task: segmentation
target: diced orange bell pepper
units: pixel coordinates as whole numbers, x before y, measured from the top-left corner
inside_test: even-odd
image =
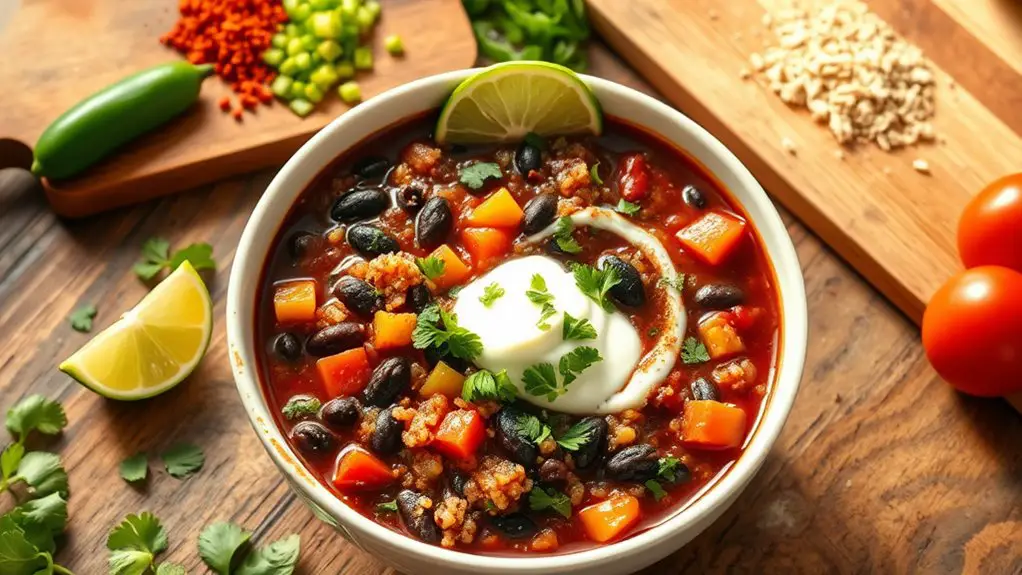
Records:
[[[430,445],[439,452],[449,458],[457,460],[473,456],[486,437],[485,425],[482,418],[476,410],[456,410],[447,414],[437,431],[435,438]]]
[[[517,227],[523,218],[523,211],[510,193],[507,188],[502,187],[473,209],[466,221],[473,226],[513,228]]]
[[[724,261],[733,251],[744,236],[746,222],[737,216],[727,213],[710,211],[677,232],[676,236],[688,252],[711,265],[717,265]]]
[[[451,248],[446,243],[435,249],[430,256],[438,258],[444,262],[444,270],[442,274],[431,281],[440,289],[447,289],[463,282],[471,275],[471,270]]]
[[[615,538],[621,534],[637,521],[640,511],[640,505],[638,499],[633,496],[625,494],[615,494],[610,498],[601,502],[583,508],[578,515],[588,538],[599,543],[603,543]]]
[[[712,400],[688,400],[685,405],[683,413],[682,436],[686,445],[703,449],[718,450],[739,447],[745,438],[747,417],[745,411],[739,407]]]
[[[316,317],[317,298],[316,294],[317,288],[316,280],[294,280],[274,286],[274,295],[273,300],[276,319],[279,324],[307,322],[315,321]]]
[[[337,354],[319,359],[316,363],[317,370],[323,382],[326,391],[329,397],[350,396],[360,392],[368,382],[371,372],[371,367],[364,347],[358,347]]]
[[[420,395],[424,397],[428,397],[438,393],[453,399],[461,396],[464,382],[465,376],[452,368],[442,361],[439,361],[430,373],[425,382],[419,390]]]
[[[373,342],[374,347],[378,349],[386,349],[411,345],[412,341],[412,334],[416,326],[417,316],[413,313],[393,313],[382,311],[378,311],[374,313],[373,326],[374,337]]]
[[[338,490],[347,491],[377,489],[387,485],[392,482],[394,478],[391,467],[361,447],[353,446],[344,451],[339,458],[333,480],[334,485]]]
[[[472,263],[477,271],[486,267],[496,259],[505,257],[510,250],[513,240],[512,232],[495,228],[466,228],[461,231],[461,240],[472,259]]]

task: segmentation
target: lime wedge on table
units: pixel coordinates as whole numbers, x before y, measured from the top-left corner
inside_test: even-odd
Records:
[[[172,388],[191,373],[205,354],[212,330],[212,303],[205,284],[189,262],[185,261],[121,318],[60,364],[59,369],[102,396],[122,400],[132,400],[150,397]]]
[[[491,66],[471,76],[458,85],[443,107],[435,132],[435,138],[438,143],[474,143],[519,140],[531,131],[544,136],[587,132],[599,135],[602,130],[602,113],[598,101],[587,84],[572,71],[562,66],[544,62],[510,62]]]

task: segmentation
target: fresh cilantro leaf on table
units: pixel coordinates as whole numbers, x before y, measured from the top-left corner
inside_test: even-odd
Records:
[[[119,471],[121,478],[128,482],[133,482],[142,481],[146,479],[148,472],[147,458],[145,453],[138,453],[120,462]]]
[[[430,256],[425,258],[416,258],[416,265],[425,277],[430,280],[434,280],[442,275],[445,271],[446,263],[443,259],[435,256]]]
[[[546,321],[557,313],[552,304],[554,297],[548,290],[546,283],[543,277],[538,274],[534,274],[531,279],[530,284],[530,289],[526,291],[526,295],[531,302],[541,307],[541,315],[536,325],[542,330],[549,330],[551,326]]]
[[[120,575],[140,575],[151,572],[156,556],[168,548],[167,534],[157,518],[149,512],[143,512],[137,515],[128,514],[121,523],[113,528],[107,537],[107,547],[110,551],[108,562],[111,574]]]
[[[484,287],[484,294],[479,297],[479,301],[486,307],[490,307],[497,299],[504,296],[506,292],[498,283],[494,282]]]
[[[20,461],[16,475],[11,478],[10,483],[22,480],[31,487],[31,491],[34,496],[39,497],[59,492],[65,498],[68,494],[68,478],[59,458],[56,454],[45,452],[26,452]]]
[[[620,283],[620,278],[615,268],[607,266],[601,270],[589,265],[576,263],[572,267],[573,274],[578,288],[584,294],[608,311],[615,309],[607,296],[610,289]]]
[[[297,395],[290,398],[281,410],[285,418],[289,420],[302,419],[300,418],[314,416],[319,410],[321,406],[320,400],[316,397],[304,395]]]
[[[172,563],[161,563],[156,570],[156,575],[188,575],[184,567],[180,565]]]
[[[482,188],[486,180],[491,178],[498,179],[503,175],[499,164],[491,162],[477,162],[460,168],[459,173],[459,181],[475,191]]]
[[[212,256],[212,246],[207,243],[193,243],[170,254],[170,243],[162,238],[151,238],[142,245],[142,259],[136,263],[133,269],[136,275],[143,281],[150,281],[165,269],[172,271],[187,259],[196,270],[207,269],[215,269],[216,264]]]
[[[695,337],[691,336],[684,340],[681,352],[681,356],[683,363],[689,365],[701,363],[711,360],[704,344]]]
[[[252,549],[245,558],[244,562],[233,573],[237,575],[289,575],[293,572],[298,561],[300,550],[300,538],[298,534],[293,534],[274,542],[265,547]]]
[[[88,304],[77,308],[70,314],[68,318],[72,328],[76,331],[87,333],[91,331],[93,327],[93,320],[98,312],[96,305]]]
[[[603,180],[599,177],[598,167],[601,162],[597,162],[591,166],[589,171],[591,180],[598,185],[602,185],[604,184]]]
[[[418,315],[416,327],[413,332],[413,346],[418,349],[425,349],[429,347],[435,347],[442,353],[446,352],[451,355],[471,362],[482,353],[482,344],[479,336],[457,325],[457,315],[449,312],[435,304],[430,304]]]
[[[574,226],[570,217],[566,216],[562,216],[557,221],[553,237],[558,248],[565,253],[570,254],[576,254],[582,252],[582,247],[574,237],[573,232]]]
[[[8,480],[15,474],[25,452],[24,446],[20,443],[15,442],[7,446],[0,455],[0,472],[4,481]]]
[[[552,509],[561,515],[566,518],[570,518],[572,513],[572,508],[570,500],[565,494],[553,489],[545,490],[537,485],[529,493],[529,505],[532,510],[537,511],[548,509]]]
[[[24,439],[31,431],[35,430],[48,435],[58,434],[67,424],[67,419],[63,407],[57,402],[38,394],[34,394],[27,397],[9,409],[6,416],[6,427],[11,434],[17,436],[20,443],[24,444]]]
[[[562,338],[564,341],[575,340],[597,339],[597,333],[593,325],[585,318],[576,319],[568,313],[564,311],[564,320],[562,332]]]
[[[49,553],[40,551],[26,536],[25,532],[14,524],[7,516],[0,520],[0,573],[15,575],[32,575],[38,573],[46,574],[51,573],[71,573],[65,569],[58,570],[56,565],[52,565],[52,559]]]
[[[616,211],[623,214],[631,216],[639,212],[641,208],[640,204],[633,203],[621,198],[615,208]]]
[[[485,370],[480,370],[468,376],[464,382],[462,392],[462,399],[469,402],[477,402],[483,400],[494,400],[504,403],[513,402],[517,395],[517,389],[511,382],[504,369],[495,374]]]
[[[205,456],[201,449],[193,444],[187,443],[180,443],[171,447],[160,456],[168,473],[174,477],[179,479],[184,478],[198,471],[203,467],[205,460]]]
[[[646,480],[645,485],[650,492],[654,496],[655,501],[659,501],[668,494],[663,488],[660,483],[655,480]]]
[[[378,504],[376,507],[377,512],[384,513],[396,513],[398,510],[396,500],[393,500]]]
[[[30,541],[38,537],[45,538],[44,546],[52,549],[52,540],[62,532],[66,526],[68,517],[66,500],[58,493],[52,493],[44,497],[29,500],[10,511],[8,515],[19,527],[26,531],[26,535]]]
[[[662,277],[658,279],[657,284],[660,285],[673,288],[680,292],[683,291],[686,278],[685,274],[679,273],[673,281],[666,277]]]
[[[198,553],[206,565],[215,572],[224,575],[228,575],[231,571],[232,562],[237,551],[249,541],[251,534],[233,523],[225,522],[210,524],[200,534],[198,540]]]

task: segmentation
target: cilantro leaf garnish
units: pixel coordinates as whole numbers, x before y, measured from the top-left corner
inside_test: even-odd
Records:
[[[686,278],[685,274],[680,273],[672,280],[667,277],[662,277],[658,279],[657,284],[660,285],[673,288],[680,292],[683,291]]]
[[[702,363],[710,360],[710,357],[704,344],[695,337],[691,336],[684,340],[681,352],[681,357],[683,362],[688,365]]]
[[[378,504],[377,504],[376,508],[377,512],[384,513],[396,513],[398,510],[396,500],[393,500]]]
[[[520,436],[538,445],[550,437],[551,433],[550,427],[544,423],[536,416],[523,411],[515,410],[511,412],[514,417],[514,426],[517,430]]]
[[[538,274],[534,274],[531,279],[530,284],[531,289],[526,291],[526,295],[531,302],[541,307],[541,315],[537,323],[537,327],[544,331],[549,330],[551,326],[546,321],[557,313],[552,304],[554,297],[548,290],[544,278]]]
[[[523,380],[526,392],[532,395],[540,396],[545,395],[549,401],[555,400],[563,391],[560,393],[555,370],[552,364],[543,362],[526,368],[523,374]]]
[[[434,256],[429,256],[425,258],[416,258],[416,265],[426,278],[430,280],[434,280],[444,274],[446,266],[446,262],[441,258]]]
[[[120,475],[126,482],[133,482],[142,481],[146,479],[148,472],[147,458],[145,453],[138,453],[120,462],[119,470]]]
[[[598,167],[600,164],[600,162],[597,162],[591,166],[589,171],[591,180],[598,185],[602,185],[604,184],[603,180],[599,177]]]
[[[658,461],[658,470],[657,474],[658,478],[671,482],[676,481],[678,474],[684,470],[680,460],[673,456],[666,456],[660,458]]]
[[[289,575],[293,572],[298,561],[300,550],[300,535],[293,534],[274,542],[263,548],[256,548],[249,552],[244,561],[234,573],[238,575]]]
[[[580,346],[561,357],[558,368],[558,370],[564,379],[563,386],[565,388],[576,379],[579,374],[592,365],[603,360],[596,348],[585,346]]]
[[[57,402],[37,394],[25,398],[7,411],[6,426],[10,433],[17,436],[20,443],[24,444],[25,437],[33,430],[49,435],[54,435],[60,432],[67,424],[67,419],[63,407]]]
[[[448,354],[471,362],[482,353],[482,344],[478,335],[458,326],[456,314],[448,312],[436,304],[430,304],[420,313],[417,319],[417,323],[412,335],[413,345],[416,349],[436,348],[443,354]]]
[[[526,392],[532,395],[541,396],[546,396],[548,401],[552,401],[567,392],[567,387],[575,380],[580,373],[595,363],[602,360],[598,350],[587,346],[580,346],[560,358],[557,370],[561,376],[561,383],[558,383],[558,379],[553,366],[549,363],[540,363],[531,366],[524,371],[523,376]]]
[[[553,237],[558,248],[565,253],[570,254],[576,254],[581,252],[582,248],[573,235],[574,224],[569,216],[563,216],[557,220]]]
[[[597,334],[596,329],[587,319],[583,318],[576,319],[568,313],[564,311],[564,321],[562,331],[562,339],[566,341],[571,340],[578,340],[597,339]]]
[[[468,376],[464,382],[462,390],[462,399],[469,402],[477,402],[483,400],[495,400],[505,403],[511,403],[517,396],[517,389],[511,382],[504,369],[495,374],[485,370],[480,370]]]
[[[251,534],[233,523],[225,522],[210,524],[201,532],[198,538],[198,551],[203,562],[215,572],[224,575],[231,573],[231,565],[235,555],[241,547],[249,541]]]
[[[541,136],[533,132],[528,132],[523,139],[525,143],[536,148],[540,150],[545,150],[547,146],[546,140]]]
[[[578,450],[586,443],[597,439],[602,430],[593,418],[587,418],[577,422],[568,429],[561,437],[556,440],[558,444],[565,450],[574,452]]]
[[[475,191],[482,188],[486,180],[492,178],[498,179],[502,177],[502,172],[499,164],[491,162],[477,162],[459,169],[459,181]]]
[[[135,264],[133,268],[136,275],[143,281],[150,281],[165,269],[172,271],[185,261],[189,261],[196,270],[207,269],[215,269],[216,264],[212,257],[213,247],[207,243],[193,243],[170,254],[170,244],[166,239],[156,237],[148,239],[142,246],[142,259]]]
[[[93,327],[93,320],[98,312],[96,306],[91,304],[87,304],[73,310],[68,317],[72,329],[83,333],[87,333],[91,331]]]
[[[168,473],[174,477],[179,479],[184,478],[198,471],[203,467],[205,460],[204,454],[199,447],[189,443],[180,443],[171,447],[160,456]]]
[[[572,513],[572,508],[570,499],[564,494],[551,488],[545,490],[538,486],[532,489],[529,493],[529,505],[532,510],[537,511],[548,509],[552,509],[561,515],[566,518],[570,518]]]
[[[295,395],[290,398],[281,410],[285,418],[289,420],[294,420],[314,416],[319,410],[321,406],[320,400],[314,396],[306,395]]]
[[[615,268],[611,266],[606,266],[602,270],[586,264],[574,264],[572,269],[576,284],[581,292],[607,310],[613,310],[613,305],[607,296],[609,290],[620,282],[620,278]]]
[[[667,493],[658,481],[651,479],[645,482],[644,484],[653,496],[655,501],[659,501],[667,495]]]
[[[631,216],[635,214],[640,211],[641,207],[639,204],[633,203],[623,199],[620,199],[618,203],[615,207],[615,211],[626,215]]]
[[[495,282],[493,282],[484,287],[484,294],[479,297],[479,301],[486,307],[490,307],[497,299],[504,296],[506,292],[505,289]]]

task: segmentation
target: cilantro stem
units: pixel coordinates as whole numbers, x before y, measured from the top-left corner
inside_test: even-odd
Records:
[[[53,564],[52,567],[53,572],[63,575],[74,575],[72,571],[62,566],[57,564]]]

